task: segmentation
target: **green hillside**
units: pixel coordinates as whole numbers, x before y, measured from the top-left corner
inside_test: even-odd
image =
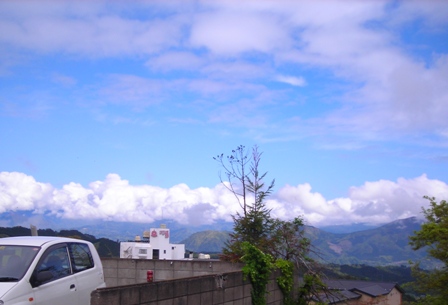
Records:
[[[221,252],[223,247],[225,243],[229,237],[229,232],[223,231],[218,231],[208,230],[192,234],[191,236],[181,242],[181,244],[185,244],[186,250],[196,252],[204,252],[217,253]]]
[[[88,241],[94,244],[101,258],[102,257],[119,257],[119,251],[120,245],[116,242],[109,239],[103,238],[98,239],[93,236],[88,234],[84,234],[76,230],[66,230],[56,231],[49,229],[38,229],[38,236],[53,236],[74,238]],[[11,228],[0,227],[0,237],[31,236],[31,230],[23,227],[9,227]]]
[[[339,264],[362,264],[378,266],[383,265],[406,265],[411,260],[415,261],[422,260],[424,265],[429,268],[435,266],[436,262],[432,260],[426,260],[426,250],[414,251],[409,245],[409,238],[415,231],[420,229],[421,222],[415,218],[407,218],[409,219],[398,220],[374,229],[345,234],[333,234],[309,226],[306,231],[314,246],[321,255],[325,262]]]

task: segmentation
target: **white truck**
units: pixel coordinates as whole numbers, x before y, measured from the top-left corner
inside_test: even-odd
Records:
[[[92,243],[76,239],[56,237],[33,236],[15,237],[0,238],[0,305],[86,305],[90,304],[90,298],[91,292],[98,288],[105,287],[103,268],[98,254]]]

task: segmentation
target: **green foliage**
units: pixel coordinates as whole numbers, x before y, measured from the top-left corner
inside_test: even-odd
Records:
[[[433,296],[429,294],[428,294],[423,297],[416,299],[418,300],[412,303],[414,305],[446,305],[448,304],[448,300],[440,298],[439,296]]]
[[[309,272],[309,273],[304,274],[303,279],[303,284],[299,287],[298,298],[296,304],[299,305],[305,305],[309,304],[312,300],[313,296],[318,297],[320,292],[326,289],[325,285],[320,278],[320,276],[316,273]],[[314,302],[314,304],[325,304],[320,302]]]
[[[287,305],[294,304],[291,294],[294,282],[293,274],[294,266],[292,262],[282,259],[277,259],[275,263],[275,267],[281,271],[281,275],[276,280],[279,287],[282,292],[284,299],[284,304]]]
[[[290,221],[283,221],[276,218],[271,235],[269,247],[270,252],[274,257],[283,259],[294,262],[297,268],[301,268],[304,267],[304,263],[312,260],[308,256],[311,249],[311,243],[310,239],[304,236],[303,221],[299,216]]]
[[[442,261],[446,266],[448,263],[448,204],[444,199],[439,203],[435,202],[435,198],[424,197],[430,200],[430,207],[427,209],[422,209],[427,222],[423,224],[420,231],[416,232],[414,236],[410,237],[410,243],[415,251],[423,247],[429,247],[428,254],[433,257]]]
[[[251,293],[252,297],[252,305],[266,305],[266,286],[273,268],[273,258],[269,254],[265,254],[257,248],[251,244],[247,242],[242,242],[242,248],[244,254],[241,259],[245,264],[242,270],[246,280],[248,277],[252,285],[252,289]]]
[[[446,288],[448,284],[448,203],[444,200],[437,203],[434,197],[424,197],[430,201],[430,207],[423,210],[427,222],[422,225],[421,230],[415,232],[415,235],[410,237],[410,245],[416,250],[423,248],[427,248],[428,255],[441,261],[443,264],[442,268],[428,272],[421,269],[419,263],[414,264],[413,269],[413,273],[417,280],[415,284],[416,290],[426,294],[425,298],[419,300],[419,304],[448,304],[448,291]]]

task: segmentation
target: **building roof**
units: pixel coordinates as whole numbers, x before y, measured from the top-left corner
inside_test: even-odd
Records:
[[[328,304],[335,304],[340,302],[344,302],[349,300],[361,298],[361,294],[357,293],[347,290],[335,290],[326,293],[322,293],[317,297],[313,297],[314,300],[324,302]]]
[[[390,293],[392,289],[396,288],[401,292],[403,292],[397,283],[385,282],[372,282],[366,281],[344,280],[325,280],[324,282],[327,286],[328,289],[333,290],[346,290],[354,292],[357,291],[375,297],[388,294]]]
[[[345,280],[323,280],[329,290],[325,293],[322,293],[312,298],[316,301],[322,301],[329,304],[335,304],[355,299],[361,298],[362,294],[371,296],[373,298],[389,294],[394,288],[403,293],[403,291],[398,284],[389,282],[371,282],[367,281]]]

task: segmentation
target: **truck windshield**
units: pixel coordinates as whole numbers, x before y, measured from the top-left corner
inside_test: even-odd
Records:
[[[19,281],[25,274],[34,258],[40,249],[40,247],[30,246],[8,245],[0,245],[0,282],[8,282]]]

